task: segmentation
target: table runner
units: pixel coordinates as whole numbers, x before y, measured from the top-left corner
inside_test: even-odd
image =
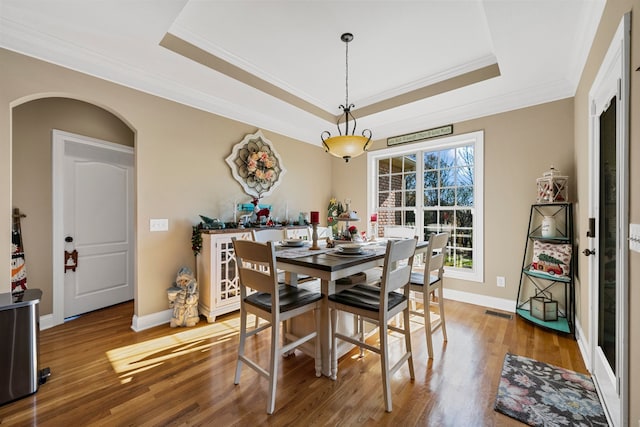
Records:
[[[282,258],[297,258],[324,253],[335,250],[335,248],[323,248],[316,250],[310,250],[309,246],[297,247],[283,247],[281,246],[277,248],[276,256]]]

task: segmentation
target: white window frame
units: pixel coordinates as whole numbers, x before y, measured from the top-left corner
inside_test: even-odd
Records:
[[[424,150],[435,151],[466,145],[474,145],[474,205],[471,209],[473,213],[473,269],[466,269],[450,267],[445,267],[445,277],[484,283],[484,220],[483,216],[484,210],[484,130],[469,133],[434,139],[367,152],[367,207],[368,211],[367,218],[377,211],[377,164],[379,159],[416,153],[422,154]],[[423,191],[421,186],[417,186],[416,203],[416,230],[424,230],[422,210]],[[418,161],[417,166],[417,177],[423,177],[423,161]],[[418,238],[423,239],[421,231]]]

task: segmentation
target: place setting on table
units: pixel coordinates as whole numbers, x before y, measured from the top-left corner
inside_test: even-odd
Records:
[[[296,258],[314,255],[323,254],[344,258],[358,258],[376,255],[384,253],[386,246],[386,242],[380,240],[373,242],[365,242],[359,243],[330,241],[334,244],[329,244],[325,241],[318,242],[318,249],[311,249],[312,243],[306,240],[300,239],[285,239],[277,244],[277,258]]]

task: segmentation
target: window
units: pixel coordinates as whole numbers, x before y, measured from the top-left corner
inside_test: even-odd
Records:
[[[421,239],[427,239],[430,234],[446,230],[452,235],[447,248],[446,268],[447,276],[476,281],[483,281],[483,235],[482,231],[483,173],[483,131],[400,146],[368,153],[369,189],[369,210],[378,214],[378,234],[383,236],[385,227],[394,226],[415,227]]]

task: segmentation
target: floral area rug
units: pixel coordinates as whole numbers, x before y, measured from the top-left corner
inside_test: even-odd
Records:
[[[495,410],[532,426],[608,426],[605,414],[598,397],[593,382],[589,376],[528,358],[507,353],[504,362],[495,406]]]

